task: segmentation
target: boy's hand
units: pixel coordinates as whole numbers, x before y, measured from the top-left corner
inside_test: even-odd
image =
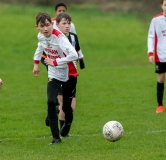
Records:
[[[152,65],[154,62],[154,56],[149,56],[149,61]]]
[[[47,65],[55,66],[53,62],[53,60],[48,57],[46,57],[44,61],[46,64]]]
[[[34,76],[38,76],[40,71],[38,68],[38,65],[36,64],[34,64],[33,72]]]

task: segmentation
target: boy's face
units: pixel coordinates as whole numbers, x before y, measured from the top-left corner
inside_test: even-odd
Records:
[[[67,35],[69,33],[71,25],[71,22],[67,20],[64,18],[63,17],[59,23],[56,23],[57,26],[63,34]]]
[[[66,8],[63,6],[59,6],[55,12],[56,16],[57,16],[61,13],[62,13],[66,12]]]
[[[161,8],[163,9],[163,13],[165,17],[166,15],[166,0],[164,0],[162,6],[161,4]]]
[[[36,24],[36,28],[46,37],[50,37],[52,33],[53,27],[53,23],[50,23],[46,18],[45,23],[43,23],[39,22],[37,26]]]

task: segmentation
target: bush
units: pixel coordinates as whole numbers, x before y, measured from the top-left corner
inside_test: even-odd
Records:
[[[160,3],[159,1],[145,0],[139,0],[141,1],[135,0],[102,0],[102,2],[101,4],[101,0],[91,0],[89,3],[89,0],[62,0],[64,1],[59,0],[55,1],[51,0],[27,0],[29,1],[23,0],[0,0],[0,2],[9,3],[19,4],[23,4],[30,5],[28,4],[34,5],[38,5],[53,6],[51,5],[55,6],[55,4],[62,2],[68,5],[75,4],[87,4],[92,3],[90,4],[95,4],[99,5],[102,11],[118,11],[118,10],[127,12],[136,11],[150,12],[154,12],[158,13],[161,9],[160,8]]]

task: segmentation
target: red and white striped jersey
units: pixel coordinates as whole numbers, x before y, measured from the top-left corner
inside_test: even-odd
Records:
[[[68,80],[68,67],[67,63],[74,61],[78,59],[78,55],[74,48],[70,43],[66,36],[59,31],[55,29],[53,29],[52,35],[48,38],[46,38],[43,34],[39,33],[38,36],[38,46],[34,55],[34,63],[39,63],[41,59],[43,52],[45,52],[45,54],[53,60],[57,60],[56,61],[58,65],[56,66],[52,66],[48,65],[48,78],[54,78],[61,81],[65,81],[64,82]]]
[[[166,17],[162,14],[164,13],[160,13],[152,19],[150,25],[148,35],[148,52],[149,56],[152,55],[154,55],[154,61],[157,62],[166,62]]]

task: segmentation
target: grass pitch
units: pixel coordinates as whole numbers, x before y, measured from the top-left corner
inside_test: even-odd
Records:
[[[77,106],[74,115],[74,119],[70,133],[71,137],[63,140],[61,144],[52,146],[48,146],[52,139],[50,129],[44,125],[44,121],[46,114],[46,91],[47,75],[45,67],[40,65],[41,72],[39,77],[34,77],[32,73],[33,65],[33,57],[37,44],[37,31],[35,28],[35,15],[41,11],[46,11],[50,13],[53,18],[55,9],[50,7],[14,6],[1,4],[0,9],[1,21],[0,25],[1,29],[0,48],[1,61],[0,66],[0,77],[4,80],[4,85],[0,92],[0,138],[2,141],[0,144],[0,160],[50,160],[54,159],[65,160],[147,160],[165,160],[166,156],[165,148],[166,144],[165,140],[166,132],[165,122],[166,118],[165,113],[156,115],[155,110],[157,106],[155,94],[156,90],[156,76],[154,72],[154,66],[148,63],[147,50],[147,33],[151,17],[144,20],[140,19],[137,14],[133,15],[125,13],[105,13],[101,12],[94,6],[70,6],[69,11],[75,25],[85,58],[86,69],[82,70],[78,67],[80,75],[79,74],[77,89]],[[124,135],[120,141],[113,143],[109,142],[103,138],[102,131],[103,125],[109,120],[117,120],[124,126]]]

